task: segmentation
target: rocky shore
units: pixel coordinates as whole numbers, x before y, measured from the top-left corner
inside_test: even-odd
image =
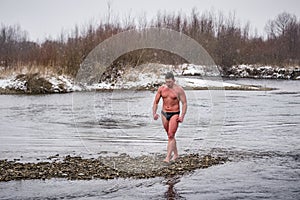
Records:
[[[267,66],[247,65],[238,65],[236,66],[232,66],[227,72],[224,76],[228,76],[231,78],[245,78],[264,79],[277,79],[296,80],[300,80],[300,67],[277,67]]]
[[[191,154],[183,155],[174,162],[166,163],[163,162],[163,155],[142,156],[133,158],[126,154],[122,154],[114,157],[100,157],[96,159],[91,158],[87,159],[77,156],[73,157],[69,155],[65,157],[62,161],[41,162],[35,163],[24,163],[17,161],[0,160],[0,166],[1,170],[0,175],[0,181],[22,180],[31,179],[39,179],[64,178],[74,180],[107,179],[124,178],[134,178],[138,179],[160,177],[166,177],[190,173],[196,169],[207,168],[211,166],[225,163],[229,159],[225,157],[207,155]]]
[[[5,79],[0,80],[0,94],[41,94],[62,93],[66,93],[74,91],[72,90],[73,86],[71,78],[64,76],[45,76],[39,73],[29,73],[25,74],[19,74],[11,78]]]
[[[89,85],[82,83],[79,85],[75,85],[74,78],[61,75],[45,75],[38,73],[19,74],[9,78],[0,78],[0,94],[41,94],[66,93],[76,91],[94,91],[113,90],[118,89],[122,90],[126,89],[135,90],[155,90],[164,83],[164,75],[167,71],[171,71],[176,75],[176,80],[183,88],[193,90],[216,90],[220,89],[231,90],[269,90],[272,88],[264,88],[260,86],[253,86],[230,84],[222,81],[222,77],[237,78],[275,79],[300,80],[300,67],[291,67],[287,68],[281,67],[257,66],[253,65],[243,65],[233,66],[225,72],[221,70],[211,70],[217,68],[212,68],[204,66],[190,64],[174,65],[167,65],[151,63],[133,67],[128,67],[123,69],[114,76],[109,76],[109,78]],[[218,81],[208,81],[213,77],[217,77]]]

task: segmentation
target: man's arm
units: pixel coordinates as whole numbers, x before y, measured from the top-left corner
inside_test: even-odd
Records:
[[[161,96],[161,86],[158,90],[154,100],[152,109],[153,115],[154,120],[157,120],[159,116],[156,112],[157,112],[158,104],[160,100]]]
[[[181,87],[180,95],[179,95],[181,103],[182,103],[182,111],[180,117],[178,119],[179,122],[183,122],[185,115],[187,111],[187,101],[185,93],[183,89]]]

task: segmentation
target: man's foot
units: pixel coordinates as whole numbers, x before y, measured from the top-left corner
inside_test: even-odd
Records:
[[[176,160],[179,156],[178,155],[176,156],[174,155],[171,160],[172,161],[176,161]]]
[[[162,161],[165,163],[169,163],[170,161],[170,159],[166,158]]]

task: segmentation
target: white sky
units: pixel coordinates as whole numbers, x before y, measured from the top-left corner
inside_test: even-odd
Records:
[[[249,20],[253,33],[256,27],[258,35],[264,34],[264,26],[269,19],[274,19],[280,13],[284,11],[294,14],[300,19],[300,0],[179,0],[181,1],[171,0],[99,0],[0,0],[0,23],[7,25],[19,24],[23,30],[27,31],[31,40],[37,41],[41,41],[48,37],[56,40],[62,31],[69,31],[73,29],[76,24],[80,27],[91,22],[95,23],[97,20],[102,19],[107,15],[107,5],[109,1],[114,15],[118,15],[121,19],[126,16],[141,16],[145,14],[149,19],[156,15],[158,10],[170,12],[179,12],[189,15],[194,7],[200,12],[214,10],[215,12],[222,11],[224,15],[228,16],[229,12],[235,12],[237,18],[242,25]]]

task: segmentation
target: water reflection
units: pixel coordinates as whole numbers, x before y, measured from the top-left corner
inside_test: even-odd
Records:
[[[168,200],[172,200],[185,199],[187,198],[182,197],[176,190],[175,186],[179,181],[180,183],[180,177],[176,176],[172,176],[174,177],[168,177],[165,181],[165,183],[168,187],[167,191],[165,193],[165,198]]]

